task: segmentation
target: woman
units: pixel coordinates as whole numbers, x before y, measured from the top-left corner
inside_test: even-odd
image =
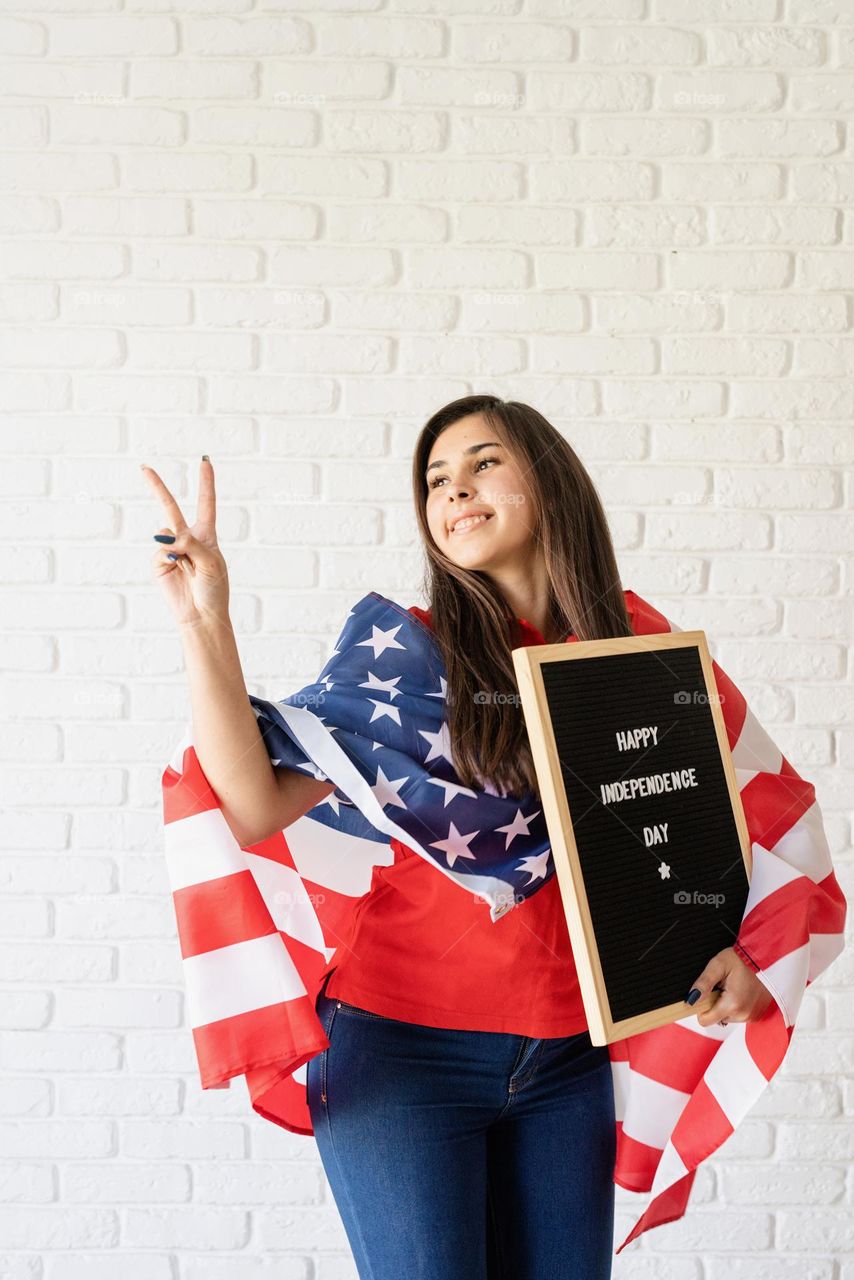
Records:
[[[361,1275],[475,1280],[486,1275],[524,1280],[549,1274],[593,1280],[610,1275],[614,1216],[615,1111],[609,1052],[589,1040],[555,876],[495,928],[481,907],[398,842],[393,866],[378,875],[328,966],[315,1004],[330,1046],[308,1061],[307,1098],[319,1151]],[[534,408],[483,395],[448,404],[423,427],[413,459],[414,502],[427,559],[429,610],[411,609],[432,631],[447,673],[447,725],[455,772],[464,787],[519,797],[538,794],[530,751],[517,701],[511,649],[521,644],[632,634],[605,515],[591,479],[570,445]],[[155,559],[186,637],[198,758],[235,833],[247,844],[278,830],[334,792],[330,781],[281,769],[277,798],[271,798],[269,760],[254,718],[246,716],[246,696],[227,615],[226,573],[214,536],[212,468],[203,464],[199,521],[194,530],[161,530],[160,540],[174,539],[173,560]],[[702,1023],[760,1018],[772,997],[740,956],[719,952],[695,988],[704,995],[718,982],[725,992]],[[161,482],[149,472],[177,526],[181,516]]]

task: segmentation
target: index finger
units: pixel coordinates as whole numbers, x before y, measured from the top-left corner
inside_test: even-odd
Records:
[[[197,524],[212,532],[215,528],[216,514],[216,505],[213,467],[207,455],[203,455],[200,467],[199,490],[197,508]]]
[[[167,526],[177,531],[187,529],[187,524],[175,498],[157,473],[146,465],[142,465],[143,472],[153,486],[163,506],[167,519]]]

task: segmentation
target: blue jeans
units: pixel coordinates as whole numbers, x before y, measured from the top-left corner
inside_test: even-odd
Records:
[[[362,1280],[608,1280],[613,1254],[616,1133],[612,1074],[607,1046],[592,1046],[588,1031],[566,1037],[534,1039],[515,1034],[433,1028],[385,1017],[325,996],[325,980],[315,1006],[331,1045],[307,1065],[307,1098],[320,1157]]]

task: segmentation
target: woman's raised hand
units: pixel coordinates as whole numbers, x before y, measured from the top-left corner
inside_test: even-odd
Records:
[[[206,457],[200,463],[199,491],[196,521],[189,527],[174,497],[157,473],[151,467],[143,466],[143,473],[160,502],[168,524],[157,533],[174,536],[174,541],[168,544],[158,543],[153,562],[153,577],[162,585],[172,612],[179,623],[192,623],[207,619],[228,621],[229,588],[226,563],[216,541],[216,509],[213,466]],[[174,560],[167,559],[170,553],[179,557]]]

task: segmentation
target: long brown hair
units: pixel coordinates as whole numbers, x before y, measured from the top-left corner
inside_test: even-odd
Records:
[[[632,635],[606,515],[592,479],[571,445],[540,413],[529,405],[488,395],[472,395],[452,401],[434,414],[421,430],[414,451],[412,476],[415,506],[427,558],[423,589],[429,602],[432,629],[447,672],[448,727],[455,771],[464,785],[481,790],[486,786],[508,795],[539,794],[521,708],[517,703],[518,691],[512,659],[515,618],[502,594],[485,572],[460,568],[439,549],[429,529],[426,512],[428,489],[425,473],[433,443],[445,428],[469,414],[480,413],[525,473],[534,499],[535,535],[542,545],[549,583],[548,615],[553,632],[565,636],[571,631],[581,640]]]

